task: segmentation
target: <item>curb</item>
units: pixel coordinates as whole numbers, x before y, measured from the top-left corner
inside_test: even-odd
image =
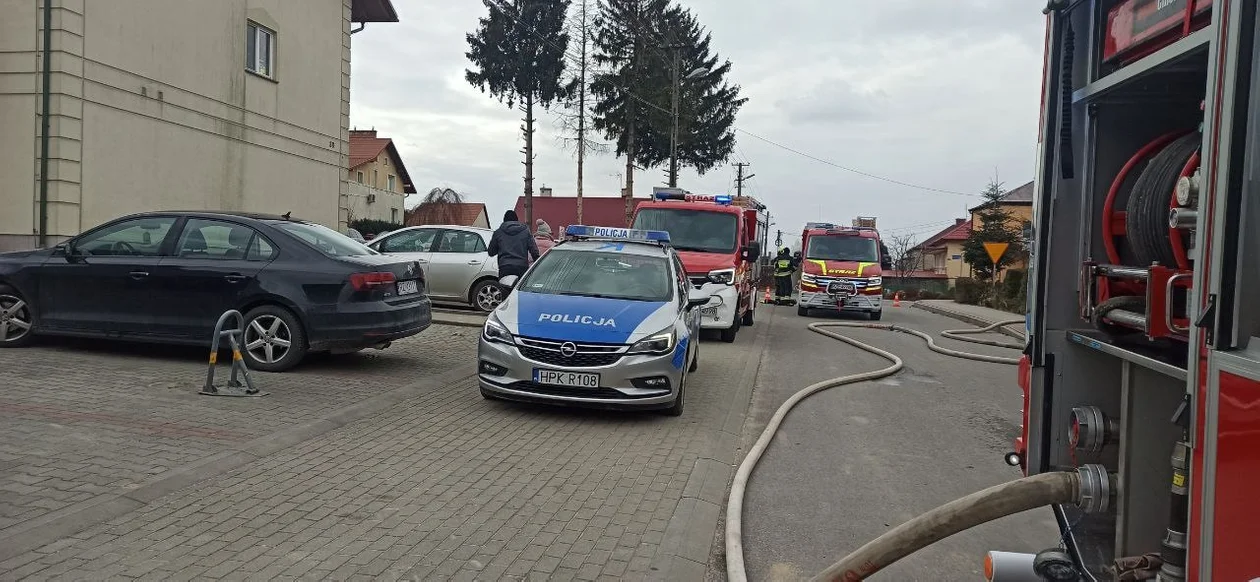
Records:
[[[199,482],[218,476],[356,421],[380,414],[395,405],[416,396],[434,383],[445,387],[475,377],[474,365],[465,365],[428,379],[412,383],[333,411],[321,418],[294,426],[248,441],[230,449],[172,469],[161,476],[133,487],[102,495],[0,530],[0,563],[10,559],[144,507],[164,496]]]
[[[752,347],[756,354],[745,361],[741,378],[731,397],[738,404],[731,407],[708,453],[697,458],[674,513],[666,527],[659,550],[652,563],[653,575],[662,580],[703,580],[708,569],[715,539],[723,539],[717,529],[724,518],[725,502],[736,466],[742,458],[740,454],[740,437],[747,415],[763,355],[767,347],[771,320],[762,320]]]
[[[910,306],[916,308],[932,313],[948,317],[980,327],[987,327],[995,322],[983,318],[936,306],[932,304],[927,304],[915,301]],[[1022,341],[1025,340],[1025,335],[1021,332],[1009,329],[1009,326],[1003,326],[996,329],[997,332]],[[1012,319],[1018,314],[1010,314]]]
[[[485,316],[469,312],[448,310],[432,309],[432,320],[434,324],[448,325],[452,326],[480,328],[485,325]]]

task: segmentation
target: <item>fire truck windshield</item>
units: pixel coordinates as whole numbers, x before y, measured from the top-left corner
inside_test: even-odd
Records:
[[[643,230],[662,230],[670,232],[671,246],[680,251],[688,251],[718,253],[731,253],[735,251],[737,243],[737,216],[731,213],[679,208],[643,208],[636,216],[632,228]]]
[[[855,236],[811,236],[808,241],[805,259],[856,262],[878,262],[879,258],[877,245],[875,239]]]

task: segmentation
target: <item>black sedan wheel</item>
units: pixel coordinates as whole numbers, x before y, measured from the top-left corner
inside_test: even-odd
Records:
[[[307,350],[306,338],[303,328],[294,315],[286,309],[271,304],[252,309],[245,317],[245,328],[243,336],[242,355],[250,369],[271,372],[282,372],[295,366],[305,357]]]
[[[0,348],[9,347],[20,347],[28,344],[33,338],[33,311],[28,303],[12,288],[0,284]]]

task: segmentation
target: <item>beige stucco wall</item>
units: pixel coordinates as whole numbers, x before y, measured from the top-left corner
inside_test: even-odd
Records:
[[[381,190],[388,190],[400,194],[404,191],[402,178],[387,151],[383,151],[376,158],[351,169],[349,175],[350,182],[361,183],[369,187]],[[391,174],[395,177],[393,189],[389,188],[388,178]],[[358,176],[361,172],[363,176],[363,181],[359,182]]]
[[[348,191],[348,209],[352,219],[367,219],[384,220],[402,224],[404,220],[404,205],[405,197],[403,193],[371,188],[369,186],[351,182]],[[370,195],[375,195],[374,201],[369,203]]]
[[[111,0],[108,5],[80,0],[51,0],[54,6],[51,122],[53,149],[49,178],[49,233],[57,240],[129,212],[164,209],[203,209],[287,213],[335,227],[344,225],[348,144],[350,0],[308,0],[299,4],[282,0],[163,0]],[[29,52],[5,55],[3,71],[24,63],[30,74],[0,75],[0,110],[6,131],[0,133],[0,172],[5,176],[0,203],[17,211],[0,213],[0,248],[29,245],[37,224],[38,148],[38,50],[33,48],[42,22],[32,0],[0,0],[0,50]],[[275,81],[245,72],[246,22],[251,19],[275,30]]]

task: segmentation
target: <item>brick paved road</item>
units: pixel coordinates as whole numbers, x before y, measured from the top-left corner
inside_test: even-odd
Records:
[[[473,371],[471,365],[461,367],[461,357],[478,333],[474,329],[436,326],[420,335],[397,343],[389,349],[316,360],[286,374],[254,374],[257,385],[272,394],[262,398],[216,398],[196,395],[205,378],[204,351],[88,342],[51,342],[36,348],[1,351],[0,382],[0,559],[15,546],[12,535],[28,540],[30,531],[103,501],[120,491],[134,491],[164,481],[193,463],[219,461],[204,468],[199,475],[213,474],[225,455],[265,445],[268,435],[302,426],[308,433],[321,430],[319,422],[352,406],[407,385],[414,391]]]
[[[691,380],[684,417],[561,410],[484,401],[471,381],[417,387],[377,414],[309,438],[291,436],[257,450],[233,470],[149,501],[111,520],[80,530],[68,527],[60,540],[0,560],[0,578],[102,579],[113,576],[168,580],[192,578],[284,578],[495,579],[523,577],[697,579],[703,575],[765,336],[746,331],[735,344],[704,342],[701,368]],[[275,431],[282,416],[292,422],[319,417],[320,411],[300,408],[317,398],[338,399],[335,407],[434,373],[434,366],[470,364],[476,329],[436,328],[416,342],[437,342],[316,367],[306,373],[262,376],[265,388],[291,397],[241,401],[188,396],[201,370],[186,361],[145,359],[135,391],[158,395],[159,406],[128,413],[136,399],[78,401],[74,396],[23,398],[14,404],[126,417],[127,422],[83,416],[66,421],[40,409],[0,409],[0,414],[50,434],[26,443],[3,449],[0,462],[21,462],[20,470],[0,468],[6,480],[3,497],[42,498],[18,486],[45,469],[65,479],[41,491],[64,491],[77,475],[127,475],[119,479],[138,480],[146,470],[177,465],[192,441],[202,456],[230,443]],[[88,398],[93,378],[119,378],[137,359],[43,349],[20,352],[24,393],[55,377],[57,386]],[[117,440],[90,449],[50,426],[69,421]],[[53,356],[91,362],[91,369],[45,370]],[[150,443],[128,459],[126,439]],[[182,418],[166,429],[162,421]]]

